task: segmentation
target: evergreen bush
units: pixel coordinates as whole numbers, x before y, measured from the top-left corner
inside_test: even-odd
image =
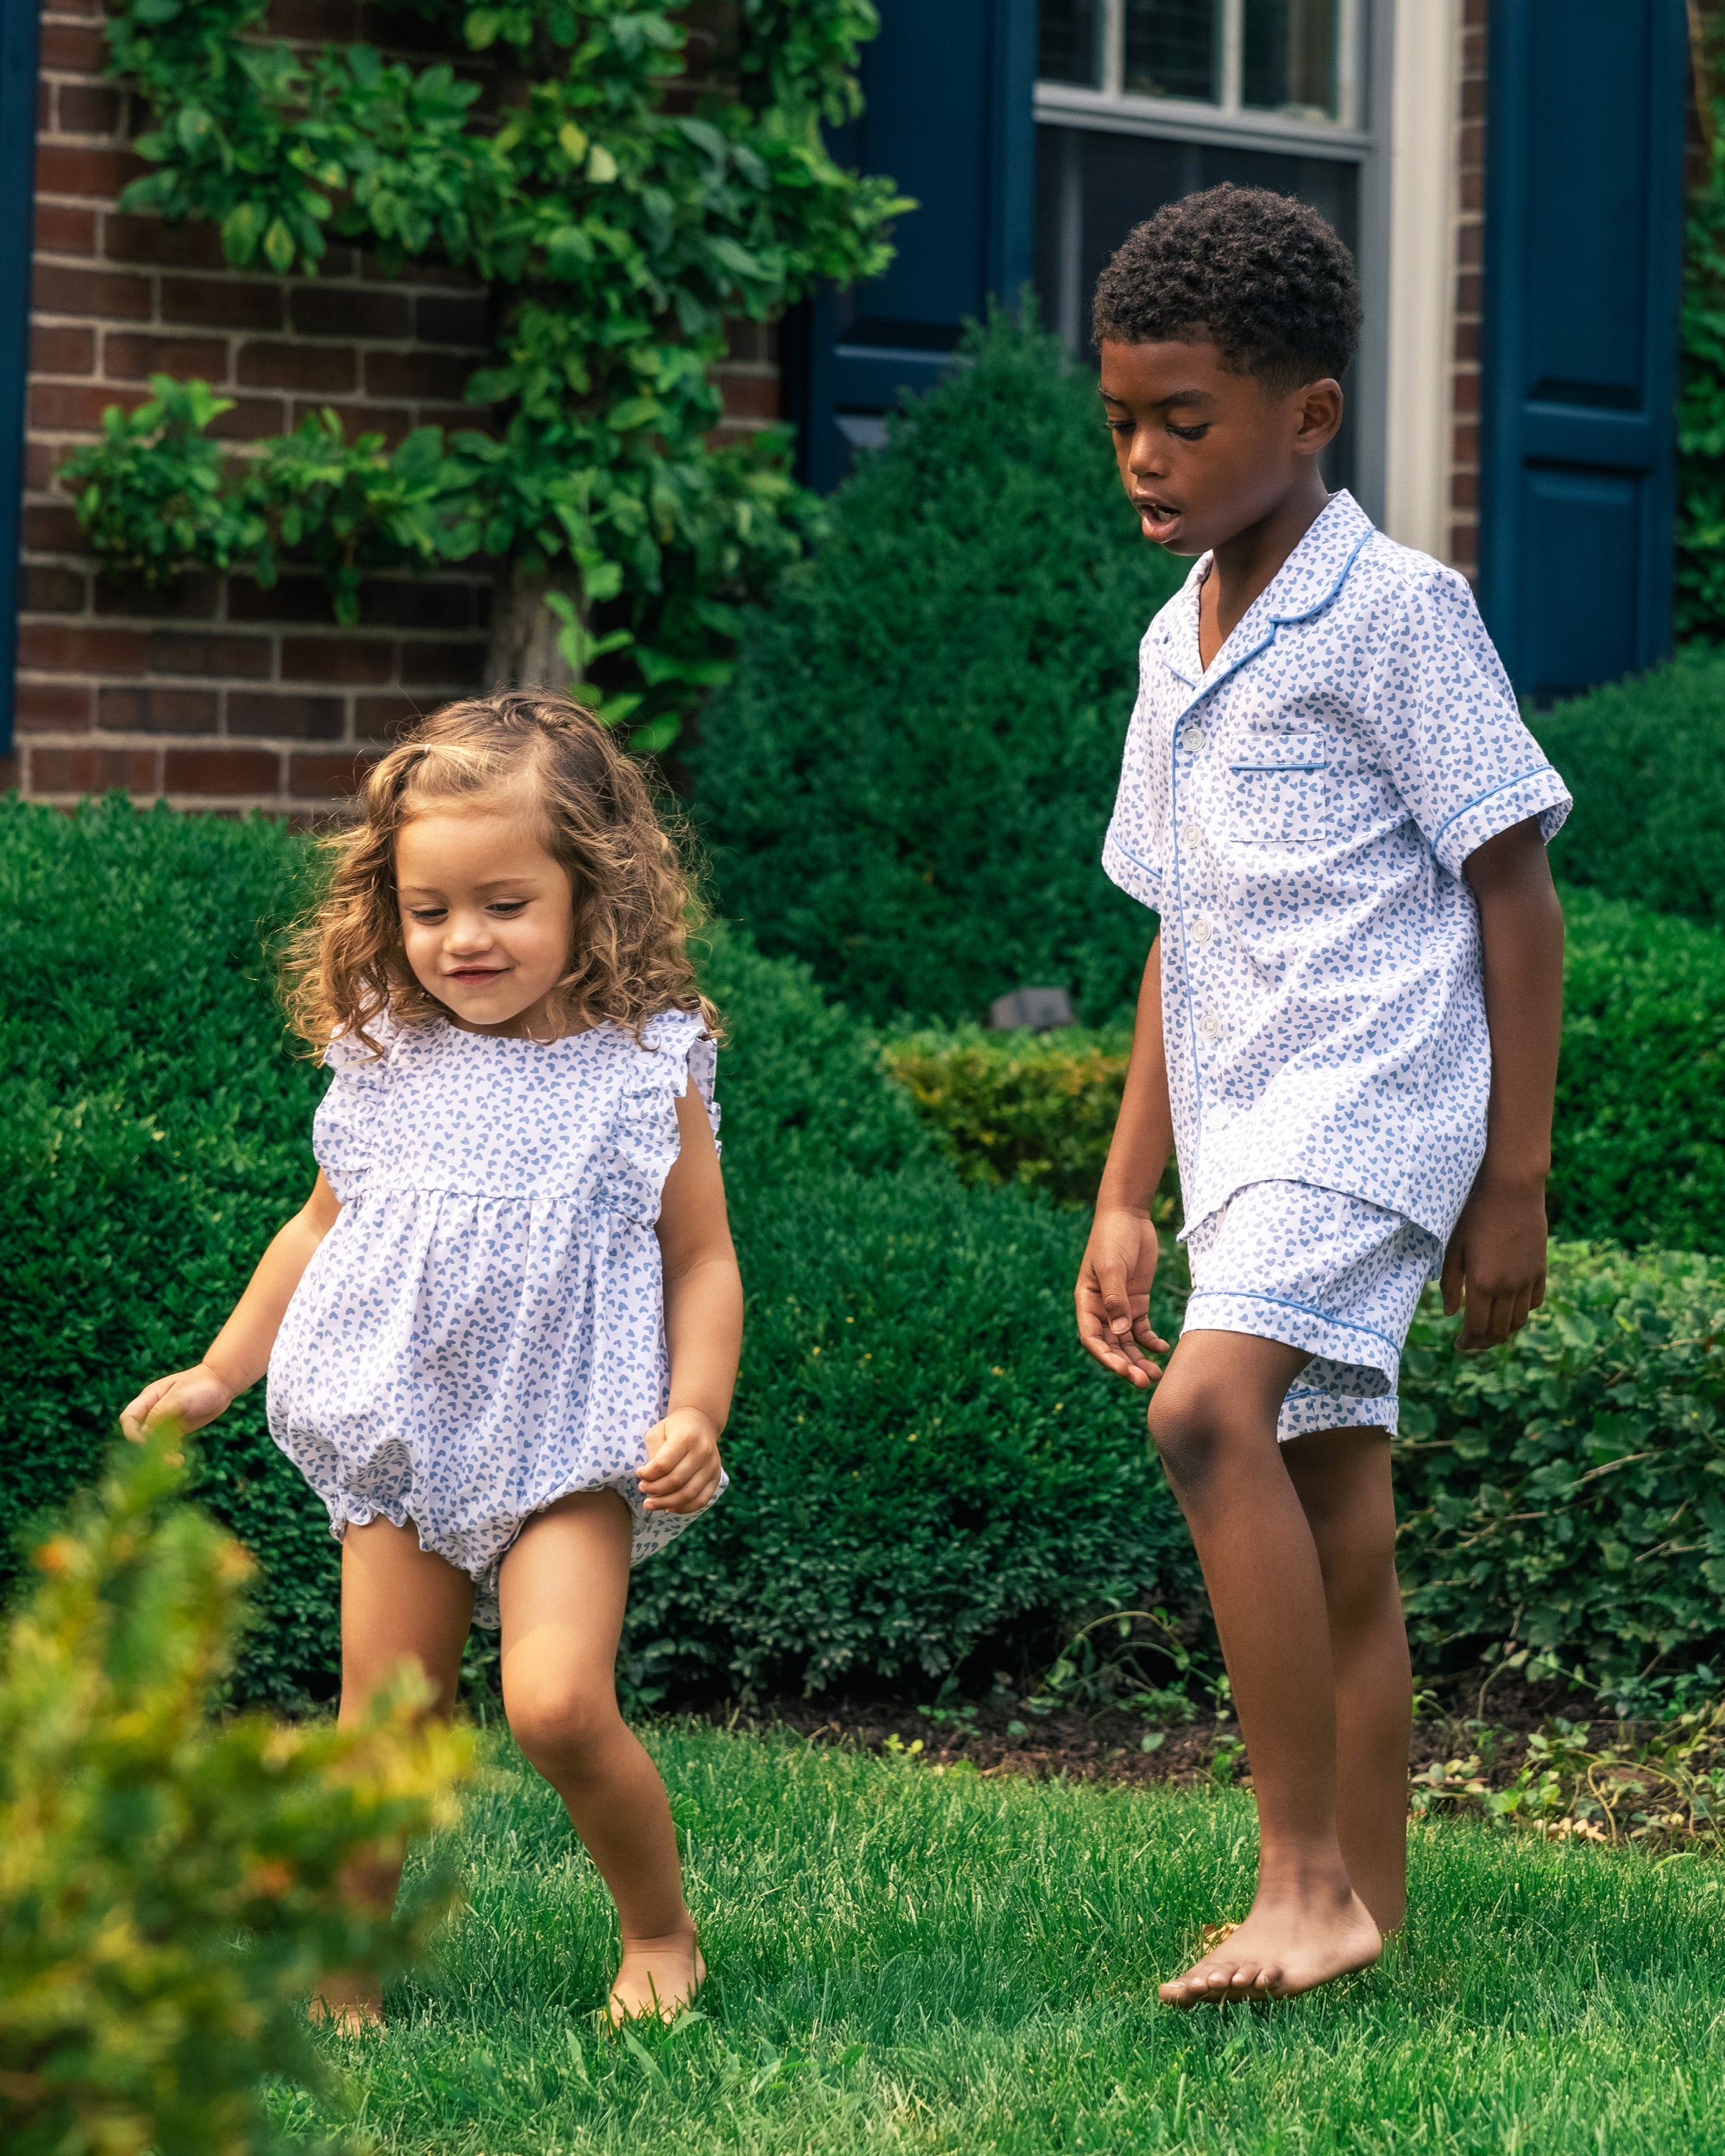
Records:
[[[997,1055],[1010,1082],[972,1070],[927,1124],[887,1072],[881,1040],[824,1001],[804,971],[715,931],[705,971],[731,1027],[719,1081],[733,1219],[750,1305],[742,1379],[726,1452],[735,1485],[711,1515],[635,1577],[624,1666],[638,1699],[848,1686],[928,1691],[1034,1666],[1074,1625],[1111,1603],[1196,1611],[1200,1589],[1189,1539],[1144,1441],[1141,1399],[1091,1365],[1073,1337],[1070,1291],[1087,1223],[1034,1188],[966,1183],[942,1155],[973,1114],[1009,1122],[1025,1159],[1040,1143],[1024,1073],[1060,1057],[1060,1043],[960,1043],[963,1066]],[[290,1052],[274,1008],[265,943],[305,888],[303,845],[275,825],[136,814],[116,802],[70,817],[15,803],[0,814],[0,1042],[13,1079],[0,1175],[0,1348],[10,1411],[0,1445],[0,1524],[8,1532],[95,1475],[118,1408],[142,1379],[199,1353],[277,1223],[304,1199],[320,1073]],[[1657,1651],[1679,1676],[1719,1654],[1725,1562],[1722,1265],[1714,1260],[1559,1249],[1550,1303],[1512,1348],[1463,1362],[1429,1308],[1416,1325],[1404,1384],[1405,1563],[1425,1667],[1496,1646],[1562,1658],[1623,1692]],[[1708,1194],[1721,1115],[1712,1070],[1725,967],[1710,932],[1587,897],[1571,906],[1572,1039],[1560,1109],[1559,1214],[1717,1235]],[[266,1437],[260,1387],[201,1435],[200,1491],[258,1558],[259,1616],[232,1681],[238,1697],[286,1701],[334,1687],[337,1563],[321,1507]],[[1156,1322],[1170,1337],[1180,1318],[1181,1265],[1171,1259],[1158,1288]]]
[[[1134,995],[1153,928],[1143,910],[1105,878],[1099,860],[1136,686],[1138,640],[1183,568],[1144,541],[1122,497],[1089,372],[1067,372],[1055,340],[998,320],[968,340],[963,366],[889,424],[890,440],[834,498],[829,533],[811,559],[788,572],[747,636],[736,676],[707,707],[696,754],[696,807],[711,845],[721,910],[746,924],[766,951],[805,959],[823,986],[878,1023],[897,1014],[949,1022],[979,1017],[993,998],[1021,985],[1067,985],[1087,1022],[1110,1019]]]
[[[1527,717],[1529,724],[1575,796],[1575,808],[1553,846],[1553,868],[1565,882],[1725,927],[1725,654],[1692,648],[1645,677],[1609,685]]]

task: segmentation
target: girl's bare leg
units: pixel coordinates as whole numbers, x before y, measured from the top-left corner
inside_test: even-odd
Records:
[[[341,1612],[342,1686],[338,1723],[348,1727],[362,1719],[372,1695],[397,1673],[404,1660],[418,1663],[434,1690],[434,1712],[448,1714],[454,1704],[461,1655],[471,1620],[474,1590],[467,1576],[439,1556],[421,1550],[413,1524],[399,1528],[380,1518],[365,1526],[350,1526],[343,1543]],[[362,1971],[345,1970],[326,1974],[313,2003],[314,2016],[331,2019],[349,2035],[382,2021],[382,1994],[375,1978]],[[349,1865],[341,1878],[350,1898],[374,1912],[393,1909],[400,1880],[400,1864],[364,1859]]]
[[[1353,1890],[1341,1845],[1337,1816],[1336,1681],[1319,1551],[1275,1435],[1282,1397],[1309,1356],[1288,1346],[1245,1334],[1194,1329],[1183,1335],[1151,1399],[1150,1430],[1194,1539],[1227,1661],[1258,1800],[1260,1839],[1258,1886],[1250,1915],[1233,1935],[1160,1991],[1168,2003],[1189,2006],[1207,1999],[1292,1995],[1373,1962],[1382,1948],[1378,1927]]]
[[[1380,1429],[1343,1428],[1292,1439],[1281,1453],[1314,1538],[1322,1578],[1335,1681],[1339,1844],[1353,1885],[1383,1933],[1399,1928],[1405,1917],[1408,1767],[1411,1727],[1411,1666],[1394,1557],[1395,1522],[1388,1433]]]
[[[611,2013],[617,2020],[646,2012],[668,2016],[692,1998],[704,1974],[692,1919],[684,1902],[675,1835],[664,1784],[646,1752],[621,1718],[615,1696],[614,1667],[627,1594],[632,1527],[628,1506],[614,1491],[572,1495],[534,1517],[505,1558],[501,1574],[503,1693],[509,1724],[522,1751],[556,1789],[618,1907],[624,1954],[611,1993]]]

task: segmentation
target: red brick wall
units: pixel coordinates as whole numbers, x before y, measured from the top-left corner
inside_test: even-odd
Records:
[[[64,803],[112,787],[191,807],[311,813],[347,788],[356,767],[399,723],[480,682],[485,664],[490,579],[481,566],[424,580],[382,577],[367,584],[357,629],[336,626],[321,578],[290,570],[267,593],[245,576],[192,575],[163,593],[97,573],[54,468],[96,431],[103,407],[143,402],[151,372],[205,377],[235,403],[213,431],[237,441],[284,431],[322,405],[393,441],[417,424],[473,424],[461,393],[486,346],[487,295],[463,274],[423,268],[390,280],[357,250],[333,245],[316,280],[234,273],[225,264],[213,227],[120,213],[117,195],[142,165],[127,146],[147,120],[139,100],[104,82],[101,0],[47,0],[44,15],[15,754],[0,778],[32,797]],[[408,13],[373,10],[359,0],[275,0],[270,25],[277,34],[311,39],[360,37],[399,52],[426,28]],[[739,324],[721,377],[731,427],[752,429],[778,417],[778,383],[770,332]]]
[[[1457,276],[1452,373],[1449,561],[1471,580],[1477,576],[1480,464],[1481,343],[1483,305],[1487,0],[1465,0],[1459,92]]]

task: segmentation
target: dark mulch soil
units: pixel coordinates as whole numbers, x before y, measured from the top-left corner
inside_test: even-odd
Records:
[[[918,1757],[932,1763],[970,1763],[983,1773],[1183,1786],[1215,1780],[1247,1782],[1250,1774],[1236,1724],[1209,1717],[1166,1731],[1153,1750],[1142,1748],[1147,1725],[1136,1717],[1112,1711],[1091,1716],[1069,1708],[1033,1715],[1014,1702],[978,1702],[956,1713],[891,1702],[819,1702],[782,1699],[715,1715],[729,1727],[786,1729],[816,1743],[849,1743],[877,1753],[919,1747]],[[1491,1684],[1481,1702],[1478,1678],[1435,1684],[1424,1695],[1434,1705],[1415,1722],[1410,1758],[1413,1771],[1459,1756],[1483,1755],[1482,1774],[1494,1785],[1508,1782],[1525,1758],[1527,1738],[1556,1715],[1590,1728],[1598,1742],[1627,1734],[1624,1723],[1599,1717],[1596,1706],[1568,1695],[1561,1686],[1532,1686],[1512,1679]],[[1483,1722],[1490,1735],[1469,1728],[1469,1722]]]

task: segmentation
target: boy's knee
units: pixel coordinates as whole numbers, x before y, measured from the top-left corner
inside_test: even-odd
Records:
[[[540,1769],[578,1767],[584,1753],[605,1736],[619,1719],[614,1696],[609,1686],[596,1686],[570,1677],[547,1674],[505,1685],[505,1708],[511,1731],[522,1753]]]
[[[1170,1481],[1180,1493],[1198,1488],[1208,1478],[1224,1444],[1231,1419],[1224,1389],[1214,1378],[1183,1377],[1172,1367],[1153,1391],[1148,1410],[1149,1431]]]

